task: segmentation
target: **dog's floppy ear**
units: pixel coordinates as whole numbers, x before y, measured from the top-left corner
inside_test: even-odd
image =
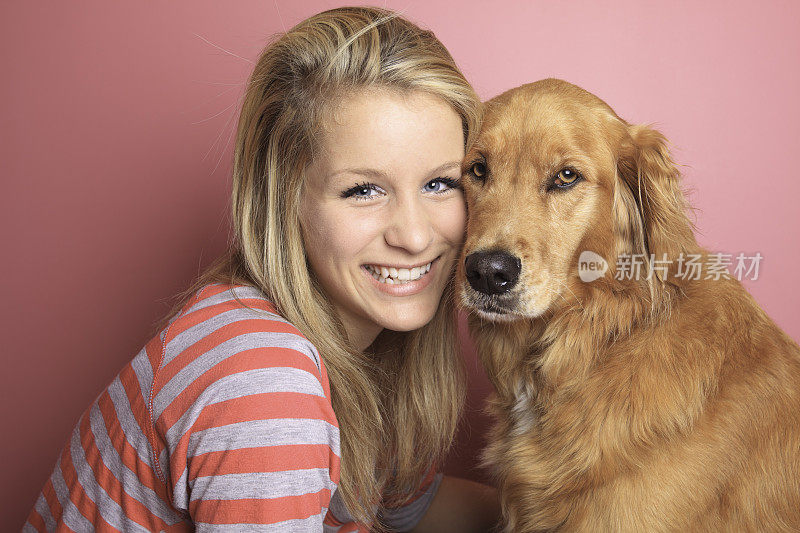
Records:
[[[617,247],[617,254],[644,254],[648,263],[652,253],[656,260],[666,259],[675,263],[680,253],[693,253],[697,248],[692,224],[687,215],[688,206],[680,185],[680,173],[671,158],[665,137],[657,131],[647,126],[629,124],[626,135],[621,144],[617,162],[618,178],[614,193]],[[666,282],[660,270],[654,270],[654,277]]]

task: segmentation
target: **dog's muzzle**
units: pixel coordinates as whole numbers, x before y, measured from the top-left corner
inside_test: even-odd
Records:
[[[465,260],[465,275],[471,287],[480,293],[490,296],[506,293],[515,286],[519,278],[521,270],[521,259],[507,252],[494,250],[478,252],[468,255]]]

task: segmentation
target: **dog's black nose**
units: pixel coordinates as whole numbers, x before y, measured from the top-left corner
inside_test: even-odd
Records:
[[[519,258],[504,251],[485,251],[470,254],[465,260],[465,274],[472,288],[482,293],[489,295],[501,294],[508,291],[517,283],[521,269],[521,262]]]

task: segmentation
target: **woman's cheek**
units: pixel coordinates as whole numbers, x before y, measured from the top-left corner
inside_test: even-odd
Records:
[[[363,209],[350,215],[347,220],[349,231],[364,235],[372,235],[380,231],[381,221],[381,209],[370,208],[368,209]]]
[[[451,242],[458,246],[462,244],[464,240],[466,231],[467,213],[466,204],[463,194],[459,192],[458,197],[453,199],[445,213],[441,212],[437,218],[442,221],[443,225],[441,230],[447,241]]]
[[[324,250],[330,261],[336,263],[339,269],[352,269],[355,265],[367,261],[378,261],[383,253],[378,239],[380,235],[380,221],[374,212],[364,209],[337,208],[326,212],[319,220],[320,230],[316,237],[317,246]]]

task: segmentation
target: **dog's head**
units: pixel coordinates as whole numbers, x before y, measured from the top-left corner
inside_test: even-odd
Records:
[[[467,236],[458,271],[461,301],[485,319],[501,321],[538,317],[589,297],[594,290],[619,291],[635,288],[654,305],[668,287],[682,284],[674,272],[674,261],[680,253],[689,253],[697,248],[675,165],[671,161],[663,135],[648,127],[628,124],[598,97],[562,80],[547,79],[511,90],[487,102],[482,132],[464,159],[462,179],[469,211]],[[640,273],[639,279],[616,278],[618,257],[635,257]],[[653,257],[663,268],[650,270]]]

